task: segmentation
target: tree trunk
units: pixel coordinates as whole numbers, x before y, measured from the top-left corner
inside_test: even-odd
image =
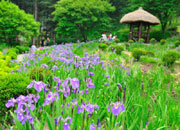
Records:
[[[36,22],[38,19],[38,15],[37,12],[38,14],[38,9],[37,0],[34,0],[34,15]],[[32,41],[35,46],[36,39],[34,36]]]

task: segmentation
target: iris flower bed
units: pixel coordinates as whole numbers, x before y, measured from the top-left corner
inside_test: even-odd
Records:
[[[76,47],[71,44],[64,45],[54,46],[39,52],[33,53],[27,57],[25,61],[20,64],[21,68],[17,70],[18,73],[22,73],[24,75],[35,66],[42,68],[45,70],[49,70],[53,79],[51,80],[44,74],[43,81],[39,81],[39,75],[27,86],[27,89],[31,89],[34,93],[27,95],[22,95],[9,99],[7,103],[5,104],[7,108],[12,108],[15,110],[10,112],[13,119],[13,125],[5,124],[6,127],[10,129],[28,130],[32,129],[37,130],[41,130],[45,128],[52,130],[94,130],[98,129],[103,130],[111,130],[115,129],[119,130],[124,129],[139,129],[137,130],[147,129],[170,128],[175,129],[179,129],[180,119],[179,109],[180,104],[177,100],[179,90],[178,86],[171,75],[166,75],[163,67],[158,68],[157,70],[145,75],[141,72],[139,67],[137,66],[131,69],[119,64],[112,65],[101,60],[99,56],[95,54],[90,55],[87,51],[83,57],[74,54],[72,50]],[[49,57],[51,62],[46,62],[45,58]],[[81,47],[81,44],[76,45]]]

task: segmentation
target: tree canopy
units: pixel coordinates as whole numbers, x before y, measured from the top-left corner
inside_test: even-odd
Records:
[[[64,39],[69,38],[72,40],[81,40],[81,39],[85,41],[95,37],[107,29],[109,26],[111,18],[108,16],[108,12],[112,12],[115,8],[109,3],[107,1],[97,0],[88,0],[90,1],[84,0],[61,0],[55,5],[56,9],[54,13],[55,17],[54,20],[58,22],[56,29],[57,33]]]
[[[159,18],[161,22],[161,27],[163,32],[165,32],[165,30],[167,26],[168,22],[169,22],[173,19],[171,18],[176,15],[178,10],[177,9],[178,6],[177,5],[179,4],[179,0],[130,0],[130,1],[129,5],[130,4],[129,8],[132,10],[134,10],[138,8],[139,7],[143,7],[143,8]]]
[[[34,20],[33,15],[25,13],[22,9],[21,11],[18,6],[10,2],[3,0],[0,3],[0,32],[1,42],[7,42],[12,45],[14,43],[18,41],[18,37],[21,37],[19,36],[26,38],[26,40],[28,40],[33,36],[37,36],[39,32],[39,28],[40,24]]]

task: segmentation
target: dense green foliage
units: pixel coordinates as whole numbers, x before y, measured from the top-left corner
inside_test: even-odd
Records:
[[[10,99],[14,97],[15,98],[16,98],[21,95],[24,95],[30,92],[32,92],[26,89],[26,88],[29,83],[30,83],[30,79],[29,78],[19,74],[10,74],[6,75],[0,76],[0,102],[1,100],[0,105],[0,112],[1,110],[0,115],[1,117],[5,115],[5,111],[6,113],[8,109],[6,108],[5,103]],[[1,122],[5,119],[1,118],[0,117],[0,122]]]
[[[86,0],[60,0],[56,5],[56,10],[54,13],[55,17],[55,21],[57,21],[58,22],[56,30],[59,35],[60,33],[61,38],[65,40],[66,42],[66,39],[70,39],[72,41],[79,40],[77,39],[82,40],[84,41],[96,38],[99,38],[103,32],[107,30],[110,23],[110,18],[107,13],[113,11],[114,11],[114,7],[111,6],[107,1],[95,0],[91,0],[87,2]]]
[[[18,44],[16,43],[20,41],[18,39],[26,38],[24,39],[27,39],[22,42],[25,42],[26,40],[30,40],[32,36],[37,36],[38,34],[39,27],[39,23],[35,22],[33,15],[29,14],[27,14],[22,10],[20,10],[18,6],[10,2],[3,0],[0,3],[0,42],[8,43],[11,45]]]
[[[108,48],[108,45],[104,43],[100,43],[99,46],[99,48],[102,50],[106,50],[104,49]]]
[[[163,63],[164,61],[165,65],[170,66],[174,64],[175,62],[180,56],[179,52],[178,52],[174,50],[170,50],[166,52],[163,57]]]
[[[133,55],[135,59],[139,60],[141,56],[145,55],[146,53],[145,49],[141,48],[134,48],[132,52]]]

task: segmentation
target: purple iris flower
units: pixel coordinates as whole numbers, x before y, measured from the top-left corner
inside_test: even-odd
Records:
[[[58,92],[54,92],[56,93],[49,92],[47,95],[47,96],[44,102],[43,106],[49,105],[51,102],[51,104],[58,99],[59,99],[59,95]]]
[[[64,123],[66,124],[63,124],[63,130],[70,130],[70,127],[68,123]]]
[[[34,83],[34,87],[36,91],[41,92],[42,90],[42,89],[46,88],[46,84],[41,81],[35,82],[37,81],[33,81],[26,87],[28,88],[32,88]]]
[[[67,119],[63,119],[61,116],[57,118],[59,119],[56,121],[60,122],[58,121],[63,121],[64,122],[63,126],[63,130],[70,130],[69,122],[68,124],[67,121],[70,120],[71,125],[72,123],[72,118],[70,117],[65,118]]]
[[[43,64],[40,66],[44,68],[43,69],[45,68],[48,69],[48,65],[44,64]]]
[[[57,86],[59,87],[61,83],[61,81],[59,77],[54,77],[53,79],[56,83],[57,81]]]
[[[59,92],[62,92],[65,97],[68,97],[70,93],[70,88],[68,87],[65,88],[64,86],[64,88],[59,90]]]
[[[13,97],[10,101],[9,99],[7,104],[6,102],[6,107],[8,108],[12,106],[13,108],[16,102],[16,101]]]
[[[99,129],[101,128],[93,123],[90,125],[90,130],[94,130]]]
[[[110,112],[110,106],[112,106],[111,110],[114,115],[117,116],[120,112],[124,112],[125,110],[125,109],[124,105],[119,102],[114,102],[116,103],[111,103],[109,107],[108,105],[108,112]]]
[[[54,65],[52,69],[53,72],[58,69],[58,66]]]
[[[79,88],[79,80],[76,78],[74,78],[70,80],[70,83],[73,89],[75,89]]]
[[[85,92],[85,94],[88,94],[89,93],[89,89],[86,89]]]
[[[89,76],[94,76],[94,74],[95,73],[91,72],[90,71]]]
[[[95,87],[94,83],[90,82],[88,84],[87,82],[87,87],[90,88],[95,88]]]
[[[32,124],[33,124],[34,118],[31,116],[30,111],[30,110],[33,111],[35,110],[35,105],[32,103],[38,102],[39,96],[40,95],[35,96],[37,95],[30,94],[26,96],[20,95],[22,96],[20,96],[16,99],[12,98],[14,99],[9,100],[7,104],[5,105],[8,107],[13,106],[11,107],[15,107],[15,104],[17,104],[17,109],[13,112],[17,113],[17,119],[22,123],[20,124],[24,124],[27,121]]]
[[[89,112],[91,114],[95,111],[95,107],[97,111],[99,108],[99,106],[95,104],[96,105],[88,104],[85,106],[85,110]]]
[[[62,86],[65,87],[67,86],[69,82],[69,78],[67,78],[67,79],[63,81]]]

